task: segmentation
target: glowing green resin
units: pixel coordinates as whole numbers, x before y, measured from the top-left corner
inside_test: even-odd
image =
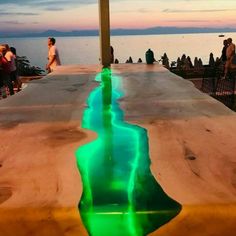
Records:
[[[152,175],[150,169],[150,163],[148,141],[147,133],[145,129],[138,126],[129,124],[123,121],[123,114],[117,101],[122,95],[118,88],[120,78],[113,76],[109,69],[104,69],[102,73],[97,76],[96,80],[100,82],[100,86],[92,91],[87,101],[88,107],[84,112],[82,124],[83,128],[91,130],[99,134],[97,139],[79,148],[76,153],[78,167],[82,178],[83,186],[83,193],[79,204],[79,208],[82,219],[90,235],[95,236],[143,236],[153,231],[170,220],[180,212],[181,206],[175,201],[171,199],[165,194]]]

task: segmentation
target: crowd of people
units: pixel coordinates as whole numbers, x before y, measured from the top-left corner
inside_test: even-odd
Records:
[[[2,98],[3,98],[7,97],[7,93],[8,91],[10,95],[12,95],[16,92],[14,92],[14,87],[19,91],[21,87],[21,82],[17,74],[17,64],[16,59],[17,61],[16,53],[16,49],[13,47],[9,47],[8,43],[3,45],[0,45],[0,93]]]
[[[222,79],[223,79],[227,78],[228,72],[232,69],[236,69],[236,60],[235,49],[235,45],[232,41],[232,38],[228,38],[223,41],[223,47],[221,56],[214,59],[214,57],[213,53],[210,53],[208,66],[213,67],[220,67],[223,69],[222,74]],[[194,62],[193,64],[190,57],[183,54],[182,57],[178,57],[177,61],[171,63],[171,68],[176,68],[180,70],[201,69],[205,68],[204,67],[203,63],[201,59],[201,58],[194,57]],[[162,63],[165,67],[169,69],[170,68],[169,64],[169,60],[166,54],[166,52],[162,57]]]
[[[17,92],[21,90],[21,83],[22,85],[20,78],[18,74],[18,65],[17,60],[16,49],[13,47],[9,47],[9,45],[7,44],[3,44],[1,45],[0,46],[0,99],[5,98],[9,95],[14,95],[16,91]],[[48,38],[48,62],[45,69],[46,69],[48,73],[52,72],[55,68],[56,66],[61,65],[59,54],[58,50],[55,45],[56,41],[55,38]]]
[[[230,69],[232,69],[236,68],[235,61],[235,45],[232,41],[232,38],[229,38],[223,41],[223,47],[222,51],[221,60],[224,64],[224,75],[223,79],[225,79],[226,78],[228,73]]]
[[[15,94],[14,89],[15,87],[18,92],[21,88],[21,82],[17,73],[17,62],[16,49],[13,47],[9,47],[8,44],[0,45],[0,97],[4,98],[7,96],[7,92],[11,95]],[[232,42],[232,38],[228,38],[223,41],[223,45],[222,54],[219,60],[224,66],[224,75],[223,79],[225,79],[230,69],[236,68],[235,44]],[[45,68],[50,74],[57,66],[61,64],[59,52],[56,46],[56,39],[52,37],[48,37],[48,62]],[[189,65],[190,68],[193,67],[190,57],[180,58],[182,59],[177,60],[177,66],[182,65],[181,62],[189,62],[183,64]],[[157,60],[154,59],[154,54],[147,51],[146,54],[146,61],[152,63]],[[167,55],[164,54],[162,58],[163,65],[169,68],[169,61]],[[111,63],[119,63],[119,61],[114,59],[114,50],[112,46],[110,47],[111,59]],[[195,58],[194,62],[194,66],[198,67],[196,66],[200,63]],[[133,63],[131,56],[125,63]],[[139,63],[143,61],[140,58]],[[213,53],[212,56],[213,59]]]

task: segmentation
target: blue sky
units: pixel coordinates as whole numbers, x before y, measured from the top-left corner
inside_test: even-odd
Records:
[[[236,0],[110,0],[111,24],[111,28],[142,28],[158,26],[200,27],[231,27],[236,28]],[[97,29],[99,20],[98,17],[98,0],[8,0],[0,0],[0,27],[1,31],[41,31],[53,29],[66,31],[84,29]]]

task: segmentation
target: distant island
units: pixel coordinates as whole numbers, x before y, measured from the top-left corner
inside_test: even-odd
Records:
[[[190,27],[151,27],[153,28],[139,29],[111,29],[111,35],[113,36],[130,35],[153,35],[174,34],[182,34],[205,33],[221,33],[236,32],[236,28],[212,28]],[[52,36],[57,37],[80,36],[80,37],[87,36],[98,36],[100,32],[96,29],[94,30],[74,30],[66,32],[54,30],[49,30],[42,32],[0,32],[0,38],[19,37],[47,37]]]

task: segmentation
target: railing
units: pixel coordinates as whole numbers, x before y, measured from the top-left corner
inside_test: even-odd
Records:
[[[173,67],[172,68],[171,66],[170,71],[173,73],[185,79],[200,78],[202,78],[204,73],[205,68],[204,67],[200,68],[194,68],[184,69]]]
[[[212,67],[214,68],[206,68],[204,72],[202,83],[201,91],[208,94],[218,100],[231,109],[233,109],[235,102],[235,85],[236,71],[230,71],[227,76],[224,80],[222,76],[223,73],[222,68],[216,68]]]

